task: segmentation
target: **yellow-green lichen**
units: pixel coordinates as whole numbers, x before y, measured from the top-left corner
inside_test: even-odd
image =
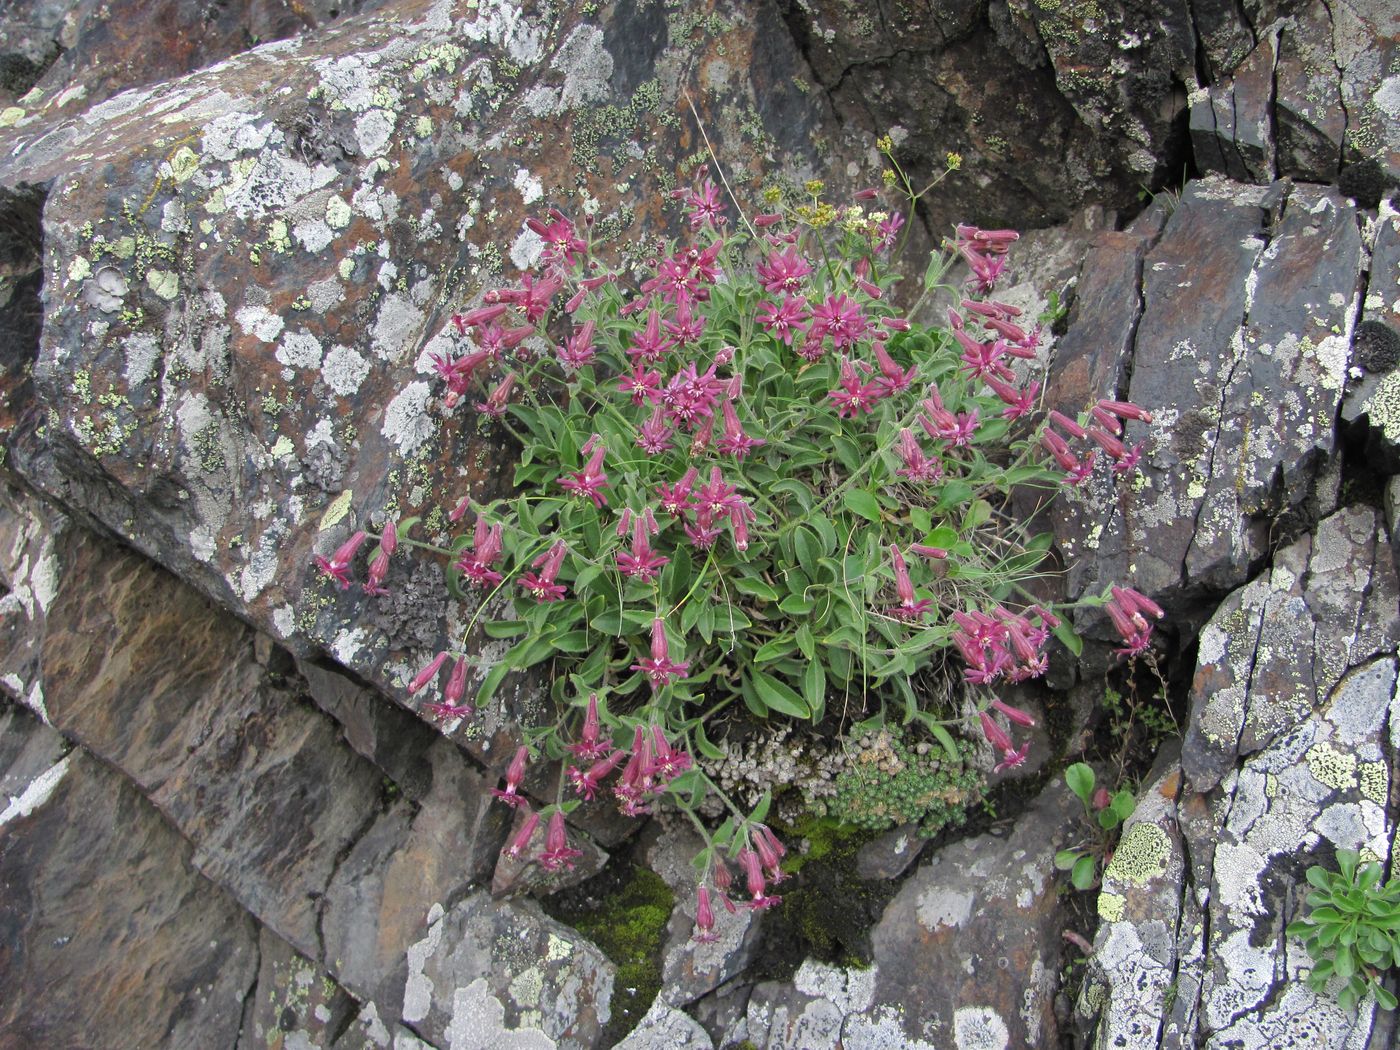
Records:
[[[1097,907],[1100,916],[1104,921],[1115,922],[1120,921],[1124,914],[1126,899],[1121,895],[1107,891],[1101,891],[1098,898]]]
[[[1344,790],[1356,785],[1356,759],[1354,755],[1342,753],[1328,743],[1320,743],[1308,751],[1307,758],[1309,769],[1315,779],[1320,783],[1335,790]]]
[[[348,489],[338,495],[326,509],[318,526],[318,531],[324,531],[340,522],[347,515],[353,496],[353,491]]]
[[[1105,873],[1105,880],[1140,886],[1165,872],[1170,851],[1170,843],[1167,835],[1159,826],[1146,821],[1133,824],[1124,835]]]
[[[1361,762],[1357,768],[1361,794],[1365,798],[1383,807],[1387,801],[1389,787],[1387,770],[1384,762]]]

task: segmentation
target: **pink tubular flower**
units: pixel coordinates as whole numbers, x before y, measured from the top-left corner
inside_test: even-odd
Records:
[[[719,936],[714,930],[715,920],[710,901],[708,888],[702,885],[697,889],[697,897],[695,931],[692,939],[699,943],[712,943],[718,940]]]
[[[597,694],[591,692],[587,706],[583,725],[581,729],[579,742],[565,748],[582,760],[597,759],[611,751],[611,743],[602,739]]]
[[[901,213],[895,212],[890,214],[888,218],[879,223],[877,228],[875,246],[877,251],[883,252],[887,251],[894,246],[897,236],[905,221]]]
[[[383,585],[389,566],[389,553],[381,547],[380,551],[370,563],[367,580],[362,586],[364,593],[369,596],[386,595],[390,592]]]
[[[1006,717],[1013,723],[1026,727],[1034,727],[1036,723],[1034,717],[1022,709],[1006,704],[998,698],[993,698],[990,706]]]
[[[901,603],[886,610],[888,615],[905,620],[917,620],[923,618],[934,604],[930,599],[918,600],[903,557],[897,545],[890,545],[890,550],[895,578],[897,594]]]
[[[787,850],[773,832],[765,824],[759,824],[754,827],[753,845],[762,865],[766,872],[768,881],[776,885],[788,877],[781,867],[782,858],[786,855]]]
[[[492,568],[502,552],[502,525],[489,526],[485,518],[478,515],[471,550],[464,549],[454,566],[463,576],[479,585],[493,587],[501,582],[503,576]]]
[[[912,431],[908,427],[900,430],[898,450],[904,465],[896,474],[914,482],[929,482],[938,480],[943,475],[942,464],[935,458],[931,458],[924,453]]]
[[[882,386],[887,397],[902,392],[910,387],[917,375],[917,367],[912,367],[904,371],[890,356],[883,345],[879,342],[875,346],[875,353],[881,377],[875,381]]]
[[[686,203],[689,210],[689,223],[692,230],[707,224],[715,229],[721,228],[726,222],[719,189],[706,174],[698,186],[686,193]]]
[[[513,372],[507,374],[502,380],[491,392],[485,401],[476,404],[476,409],[484,414],[495,417],[503,416],[511,392],[516,381],[517,376]]]
[[[984,736],[993,747],[1004,753],[1014,751],[1014,744],[1010,737],[987,712],[983,711],[978,714]]]
[[[564,815],[562,809],[556,809],[551,816],[546,835],[546,849],[538,858],[541,867],[550,872],[558,871],[562,866],[571,871],[575,868],[574,859],[584,856],[582,851],[569,847]]]
[[[993,772],[999,773],[1009,769],[1018,767],[1023,764],[1028,756],[1031,741],[1027,740],[1019,749],[1011,749],[1003,752],[1002,760],[994,767]]]
[[[598,509],[606,506],[607,500],[601,489],[609,487],[608,476],[602,468],[606,449],[600,444],[592,448],[592,453],[583,470],[571,475],[560,482],[562,488],[589,497]]]
[[[872,412],[885,393],[883,388],[876,383],[864,383],[849,359],[842,358],[839,386],[828,393],[828,398],[835,404],[839,418],[855,418],[861,414]]]
[[[631,395],[633,405],[639,406],[649,399],[655,399],[659,392],[662,378],[658,371],[645,369],[644,364],[641,360],[635,360],[631,373],[626,373],[620,381],[618,387],[619,391]]]
[[[500,800],[513,807],[519,806],[526,803],[525,798],[519,794],[519,786],[525,774],[529,756],[528,748],[522,744],[518,749],[506,773],[506,786],[504,790],[492,788],[490,793]]]
[[[663,484],[659,485],[657,490],[661,509],[678,518],[685,518],[692,508],[692,490],[699,471],[691,466],[678,481],[671,485]]]
[[[628,755],[626,751],[617,750],[593,764],[586,772],[577,767],[571,765],[565,773],[573,783],[575,789],[587,802],[592,800],[603,779],[617,768]]]
[[[423,667],[408,684],[407,690],[410,695],[414,694],[422,689],[431,681],[436,678],[449,656],[448,651],[441,651],[428,664]]]
[[[461,703],[466,691],[466,677],[470,664],[465,656],[457,657],[443,692],[442,703],[424,704],[425,709],[445,718],[467,717],[473,712],[473,707]]]
[[[546,262],[561,261],[570,266],[587,251],[587,243],[578,237],[573,223],[556,209],[550,209],[549,213],[551,220],[548,224],[539,219],[532,217],[526,220],[527,227],[542,238],[546,247],[544,255]]]
[[[645,519],[639,516],[634,520],[630,553],[619,551],[615,556],[619,570],[625,575],[649,583],[656,578],[663,566],[669,563],[669,559],[654,552],[650,545]]]
[[[503,852],[514,859],[519,859],[527,852],[540,822],[540,815],[529,808],[528,803],[524,803],[525,814],[521,827]]]
[[[673,431],[664,407],[657,405],[650,418],[638,428],[638,436],[635,444],[649,455],[658,455],[670,449],[673,444]]]
[[[747,847],[740,850],[737,860],[745,872],[747,889],[752,899],[747,903],[750,909],[760,911],[781,904],[781,897],[766,894],[766,882],[760,857],[751,849]]]
[[[674,662],[669,659],[668,641],[663,620],[658,617],[653,620],[651,635],[651,657],[631,666],[631,670],[643,672],[649,680],[653,693],[670,684],[672,680],[684,677],[688,671],[689,662]]]
[[[654,309],[649,312],[646,326],[641,334],[634,334],[631,345],[626,349],[629,356],[643,363],[654,363],[662,357],[672,344],[671,338],[662,334],[660,313]]]
[[[1164,617],[1164,610],[1154,601],[1133,589],[1114,586],[1110,589],[1112,596],[1130,616],[1137,613],[1149,615],[1157,619]]]
[[[314,560],[322,572],[329,578],[334,581],[341,590],[348,589],[351,585],[349,570],[356,553],[367,537],[367,533],[362,530],[356,532],[339,547],[335,551],[329,559],[317,554]]]
[[[1137,420],[1150,423],[1153,419],[1152,414],[1134,403],[1109,400],[1104,399],[1097,402],[1098,407],[1125,420]]]
[[[584,323],[558,349],[558,355],[562,365],[571,370],[578,369],[592,362],[596,354],[592,339],[596,324],[591,320]]]
[[[661,783],[667,783],[692,767],[692,759],[689,753],[682,749],[673,748],[659,725],[652,725],[651,730],[653,760],[646,772]]]
[[[540,602],[550,602],[562,599],[566,593],[566,587],[555,582],[568,549],[562,540],[554,543],[549,550],[537,557],[530,565],[539,572],[529,572],[522,574],[518,581],[523,590],[532,595]]]
[[[1058,411],[1052,410],[1047,417],[1050,423],[1059,427],[1072,438],[1081,439],[1085,438],[1087,432],[1075,421]]]
[[[732,400],[726,400],[722,407],[724,426],[723,435],[715,445],[721,453],[732,455],[737,460],[742,462],[753,448],[761,446],[767,443],[762,439],[756,439],[745,433],[739,420]]]
[[[824,302],[812,308],[811,312],[814,325],[820,324],[832,338],[835,349],[839,351],[851,348],[865,333],[869,327],[861,306],[843,294],[828,296]]]

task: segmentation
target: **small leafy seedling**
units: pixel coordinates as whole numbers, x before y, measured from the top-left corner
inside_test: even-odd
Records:
[[[1093,829],[1092,838],[1057,853],[1054,862],[1057,869],[1069,871],[1072,885],[1079,890],[1090,890],[1100,882],[1102,868],[1111,856],[1114,833],[1134,811],[1135,801],[1131,791],[1122,790],[1110,795],[1106,788],[1096,788],[1096,775],[1089,765],[1081,762],[1072,765],[1065,770],[1066,783],[1083,805],[1086,820]]]
[[[1287,934],[1302,939],[1309,954],[1316,964],[1306,979],[1314,991],[1322,991],[1333,976],[1344,982],[1337,996],[1339,1004],[1349,1011],[1370,991],[1383,1009],[1394,1010],[1398,999],[1380,983],[1387,968],[1400,967],[1400,877],[1381,884],[1382,866],[1377,861],[1360,868],[1360,853],[1350,850],[1337,850],[1337,872],[1316,865],[1309,868],[1305,877],[1314,890],[1306,896],[1308,915],[1289,924]]]

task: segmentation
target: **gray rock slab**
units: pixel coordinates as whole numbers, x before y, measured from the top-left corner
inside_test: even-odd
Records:
[[[231,898],[193,869],[190,847],[122,777],[82,751],[74,751],[32,779],[16,798],[0,800],[0,948],[0,980],[6,990],[0,1008],[0,1044],[11,1046],[105,1046],[125,1048],[235,1044],[258,964],[257,927]],[[20,732],[11,721],[5,733]]]
[[[1142,264],[1142,310],[1133,339],[1128,397],[1153,413],[1153,423],[1128,425],[1128,440],[1145,442],[1141,477],[1130,484],[1091,483],[1070,498],[1078,505],[1064,534],[1070,545],[1070,593],[1083,594],[1126,579],[1176,612],[1203,590],[1226,590],[1243,582],[1266,554],[1269,521],[1308,500],[1317,473],[1336,447],[1332,424],[1341,399],[1361,256],[1355,209],[1333,191],[1314,187],[1249,187],[1210,177],[1189,185]]]

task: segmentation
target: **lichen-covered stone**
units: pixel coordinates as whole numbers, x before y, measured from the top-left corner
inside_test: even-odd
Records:
[[[464,1048],[515,1047],[537,1050],[591,1048],[609,1019],[614,969],[596,948],[570,929],[544,917],[534,905],[521,902],[494,902],[486,891],[474,891],[448,909],[436,905],[429,913],[422,937],[408,949],[409,967],[403,995],[403,1019],[433,1045]]]
[[[1342,394],[1361,253],[1355,210],[1334,192],[1308,187],[1250,188],[1212,177],[1191,183],[1142,263],[1142,309],[1127,358],[1105,368],[1105,375],[1132,367],[1126,395],[1153,413],[1152,424],[1129,424],[1128,440],[1145,442],[1141,479],[1130,485],[1092,482],[1069,496],[1073,508],[1060,534],[1069,564],[1068,586],[1073,595],[1096,591],[1111,581],[1126,580],[1181,612],[1196,593],[1237,586],[1265,555],[1270,521],[1307,503],[1315,474],[1335,445],[1332,423]],[[1081,302],[1078,323],[1095,324]],[[1058,375],[1049,394],[1062,401]]]
[[[1074,822],[1083,810],[1060,781],[1047,788],[1004,838],[986,834],[944,847],[905,881],[872,933],[873,961],[868,970],[824,966],[808,960],[789,985],[759,984],[748,1003],[747,1036],[758,1046],[795,1048],[849,1046],[907,1048],[1053,1045],[1058,1040],[1053,1004],[1065,919],[1060,910],[1052,857],[1075,835]]]
[[[1379,514],[1366,508],[1347,508],[1322,521],[1316,532],[1277,552],[1272,570],[1229,596],[1201,632],[1197,671],[1192,690],[1192,713],[1181,761],[1193,788],[1204,791],[1215,785],[1235,765],[1238,756],[1256,752],[1308,716],[1350,668],[1394,648],[1400,636],[1400,595],[1393,560]]]

